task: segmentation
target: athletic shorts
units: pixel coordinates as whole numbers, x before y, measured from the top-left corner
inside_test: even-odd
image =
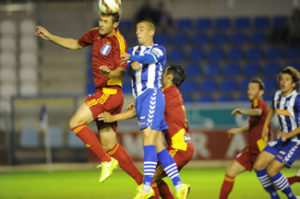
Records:
[[[173,158],[176,163],[179,172],[193,157],[194,151],[195,151],[194,147],[192,143],[188,143],[188,146],[186,151],[174,149],[170,147],[167,149],[170,154]],[[155,172],[155,177],[157,176],[166,177],[167,175],[164,170],[161,164],[160,165],[159,161]]]
[[[146,91],[136,98],[135,107],[136,105],[136,112],[137,114],[139,127],[141,130],[146,128],[150,126],[152,130],[162,131],[168,128],[167,124],[164,119],[165,103],[164,95],[162,91],[159,89],[147,89]]]
[[[108,112],[112,114],[113,115],[120,113],[122,109],[124,101],[122,90],[119,86],[112,86],[108,87],[103,87],[102,89],[98,89],[96,93],[94,94],[89,95],[85,101],[85,102],[91,110],[93,117],[97,124],[98,130],[100,130],[108,126],[112,126],[112,127],[116,133],[117,130],[117,122],[111,123],[105,123],[102,121],[98,121],[97,119],[99,114],[104,112]]]
[[[288,141],[284,142],[280,139],[278,138],[275,142],[275,143],[268,144],[264,150],[262,151],[265,151],[274,155],[275,155],[275,160],[279,161],[281,163],[285,163],[286,168],[287,167],[291,167],[291,166],[294,162],[300,155],[300,143],[299,143],[292,141]]]
[[[248,144],[235,158],[236,161],[238,162],[245,168],[249,171],[251,171],[253,168],[254,163],[258,155],[258,153],[253,154],[253,153],[250,152],[250,147]]]

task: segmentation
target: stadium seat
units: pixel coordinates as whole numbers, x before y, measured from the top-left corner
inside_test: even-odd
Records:
[[[225,92],[231,92],[237,90],[237,85],[236,81],[228,79],[225,80],[224,79],[221,83],[221,87],[220,85],[222,91]]]
[[[15,21],[10,19],[5,19],[0,22],[0,34],[1,36],[5,35],[9,35],[14,36],[18,33],[17,29],[17,25]]]
[[[240,29],[246,29],[250,27],[250,19],[246,17],[239,17],[241,18],[236,18],[235,21],[235,28]]]
[[[274,16],[273,23],[273,27],[274,27],[278,28],[283,27],[284,24],[287,19],[287,17],[283,16],[276,16],[275,18]]]
[[[180,85],[180,90],[184,93],[191,93],[197,91],[197,85],[196,83],[192,81],[186,80],[186,82],[185,80],[181,86]]]
[[[38,93],[38,85],[37,81],[24,81],[20,83],[20,95],[23,96],[36,96]]]
[[[183,18],[185,19],[179,19],[177,22],[177,28],[182,31],[186,30],[187,29],[192,29],[193,27],[193,23],[191,19]]]
[[[247,58],[250,59],[256,60],[264,58],[263,57],[263,51],[259,48],[252,48],[248,50],[247,54]]]
[[[215,48],[211,49],[208,53],[208,58],[212,60],[213,61],[219,60],[224,58],[224,53],[222,49],[218,48]]]
[[[123,85],[122,89],[123,93],[127,94],[131,94],[132,92],[131,82],[129,81],[127,82],[123,82],[122,85]]]
[[[278,84],[276,79],[274,78],[270,79],[267,79],[263,80],[263,81],[265,85],[265,91],[273,91],[275,92],[278,87]]]
[[[217,86],[215,81],[211,80],[203,80],[200,85],[201,92],[213,92],[217,90]]]
[[[17,48],[17,40],[15,36],[9,35],[4,35],[1,37],[0,35],[0,51],[9,51],[16,52]]]
[[[216,27],[217,29],[226,30],[224,29],[229,29],[230,27],[230,19],[228,18],[220,18],[216,20],[215,28]]]
[[[193,65],[189,65],[185,67],[186,72],[188,77],[197,76],[201,75],[201,70],[200,66],[199,66],[195,64],[191,64]]]
[[[240,85],[242,92],[246,92],[248,89],[248,85],[250,81],[250,79],[243,79],[241,83],[240,84]]]
[[[270,24],[269,23],[269,18],[265,17],[256,17],[254,20],[254,26],[257,30],[258,29],[268,28]]]
[[[23,50],[20,54],[20,64],[21,66],[26,65],[38,66],[38,56],[37,52],[33,51],[29,51],[24,49]]]
[[[63,134],[62,129],[58,126],[50,126],[48,129],[48,133],[50,140],[50,144],[51,148],[59,148],[63,147]],[[44,140],[46,144],[46,136],[44,136],[45,140]]]
[[[295,68],[299,71],[300,71],[300,64],[297,62],[286,62],[288,63],[284,64],[284,67],[289,66],[291,66]]]
[[[86,94],[91,94],[96,93],[96,90],[94,85],[94,81],[92,80],[91,80],[87,83],[86,88]]]
[[[183,50],[181,49],[174,49],[176,50],[171,50],[168,55],[168,58],[170,62],[179,62],[184,60],[185,56],[185,54]]]
[[[10,98],[10,97],[15,95],[19,92],[17,90],[17,86],[16,82],[2,82],[0,85],[0,94],[1,98]]]
[[[278,59],[283,58],[283,53],[281,48],[277,47],[271,47],[273,48],[269,48],[267,52],[267,57],[270,59]]]
[[[155,33],[154,39],[155,43],[157,43],[161,45],[168,45],[170,41],[170,39],[168,35],[169,34],[163,33],[157,33],[156,35]]]
[[[15,68],[11,67],[12,68],[8,67],[5,67],[1,68],[0,66],[0,85],[2,81],[3,82],[16,82],[17,80],[17,70],[16,72]]]
[[[72,148],[86,148],[86,147],[83,141],[81,141],[79,137],[78,137],[70,130],[69,129],[67,142],[69,147]]]
[[[199,34],[195,34],[193,38],[193,44],[198,45],[203,45],[208,43],[209,42],[209,38],[206,34],[202,33],[197,33]]]
[[[33,51],[37,51],[38,49],[38,44],[37,37],[33,35],[25,35],[27,36],[22,36],[20,39],[20,49],[22,50],[24,50],[29,51],[27,50]]]
[[[214,102],[213,98],[209,96],[200,96],[197,101],[197,102],[202,103],[210,103]]]
[[[247,42],[247,38],[245,34],[243,33],[234,33],[231,37],[231,42],[234,44],[242,44],[246,42]]]
[[[35,29],[36,24],[34,20],[30,18],[26,18],[28,19],[23,19],[20,23],[20,33],[23,35],[34,35],[36,28]]]
[[[182,33],[177,33],[179,34],[175,34],[173,38],[173,44],[178,45],[185,45],[189,43],[189,39],[187,35]]]
[[[129,32],[134,28],[133,22],[129,20],[123,20],[123,18],[120,22],[118,27],[122,33]]]
[[[207,30],[211,28],[211,23],[212,25],[211,19],[207,18],[200,18],[202,19],[198,19],[196,23],[197,23],[197,29],[202,30]]]
[[[233,75],[240,75],[241,69],[240,71],[240,66],[237,64],[233,63],[229,63],[225,65],[224,73],[226,76]]]
[[[254,43],[258,44],[259,43],[265,43],[267,38],[266,34],[262,32],[255,32],[251,34],[250,37],[251,42]]]
[[[233,102],[236,101],[232,98],[234,97],[229,96],[220,96],[217,100],[218,102],[225,103]]]
[[[19,71],[19,79],[21,82],[28,81],[36,81],[34,82],[38,81],[38,71],[34,68],[21,68]]]
[[[25,126],[21,128],[20,139],[20,146],[26,148],[35,148],[39,147],[39,140],[37,128],[34,126]]]
[[[260,65],[257,63],[247,63],[245,66],[244,70],[244,74],[247,75],[253,76],[258,75],[259,75],[261,71],[260,69]]]
[[[287,58],[293,59],[300,58],[300,47],[288,47],[287,50]]]
[[[0,66],[3,67],[11,67],[15,68],[17,65],[17,56],[15,52],[7,51],[0,51]]]
[[[205,75],[213,75],[211,76],[219,75],[220,73],[220,68],[218,64],[214,63],[209,63],[205,65],[204,70],[205,71],[203,71]]]
[[[226,43],[228,40],[227,35],[224,33],[217,33],[213,35],[212,38],[212,43],[218,45],[220,45]]]
[[[194,48],[189,51],[189,55],[188,55],[190,60],[193,61],[202,60],[204,57],[204,53],[201,49],[195,48]]]
[[[241,102],[248,102],[249,100],[247,95],[245,94],[241,94],[243,95],[239,96],[238,101]]]
[[[233,60],[239,60],[243,58],[245,56],[243,56],[244,54],[242,50],[243,49],[235,48],[234,49],[230,49],[228,52],[228,59]]]
[[[185,104],[194,102],[194,100],[188,95],[182,95],[183,99],[183,100]]]
[[[274,63],[268,63],[263,67],[264,75],[275,75],[279,74],[280,70],[280,66],[278,64]]]

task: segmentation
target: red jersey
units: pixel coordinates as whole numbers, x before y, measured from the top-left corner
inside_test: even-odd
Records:
[[[122,64],[120,59],[124,52],[127,52],[127,44],[125,39],[117,28],[114,35],[110,36],[101,36],[99,33],[99,27],[92,29],[83,35],[78,41],[79,44],[84,47],[89,45],[93,45],[92,52],[92,68],[94,79],[95,89],[99,89],[106,86],[110,86],[117,85],[122,87],[121,79],[110,79],[102,74],[99,68],[100,66],[105,65],[111,70],[115,70],[118,66],[119,67],[126,69],[127,63]]]
[[[267,108],[267,104],[261,99],[257,99],[253,101],[251,108],[256,109],[260,109],[262,112],[263,113],[259,116],[251,116],[249,122],[249,139],[250,149],[250,153],[259,153],[259,150],[257,144],[257,139],[258,141],[261,137],[262,129],[264,125],[267,115],[268,111]],[[269,128],[269,135],[270,133],[270,126]]]
[[[181,94],[176,86],[172,86],[167,88],[163,90],[165,97],[165,102],[166,102],[164,118],[168,125],[168,129],[166,130],[165,135],[167,142],[168,145],[175,149],[187,150],[187,143],[191,142],[189,133],[189,129],[188,124],[186,118],[184,104]]]

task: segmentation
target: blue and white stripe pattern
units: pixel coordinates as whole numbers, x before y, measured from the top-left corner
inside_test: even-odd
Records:
[[[282,192],[286,194],[286,196],[290,199],[296,199],[296,197],[291,189],[289,184],[287,178],[279,172],[274,176],[273,175],[272,179],[274,183]]]
[[[180,176],[179,175],[176,163],[175,163],[173,164],[172,164],[165,168],[164,169],[167,174],[170,178],[172,180],[176,177]]]
[[[280,130],[287,133],[292,131],[298,127],[300,126],[300,97],[296,91],[293,91],[290,95],[286,96],[283,96],[280,90],[275,93],[275,94],[273,98],[273,103],[272,101],[275,110],[278,115],[278,117],[280,124],[281,129]],[[300,134],[297,134],[299,135],[293,137],[291,140],[300,143]]]
[[[149,46],[139,45],[129,50],[129,54],[143,56],[147,54],[153,56],[153,57],[155,61],[154,63],[146,64],[142,64],[140,63],[141,68],[139,71],[135,71],[128,67],[132,82],[132,88],[133,96],[136,98],[140,95],[146,90],[150,88],[154,88],[161,89],[162,87],[161,80],[163,72],[166,62],[166,52],[164,47],[156,44],[152,45],[154,46]]]
[[[144,163],[144,176],[146,183],[143,184],[146,184],[147,186],[151,186],[152,179],[153,179],[157,163],[158,162],[146,161]],[[151,181],[149,180],[146,179],[151,179]]]
[[[272,185],[273,184],[270,177],[266,174],[265,174],[261,176],[257,175],[259,180],[263,186],[265,188],[266,188]]]
[[[292,157],[295,158],[293,156],[298,148],[299,148],[299,144],[295,144],[292,148],[293,149],[289,150],[288,154],[285,156],[284,161],[284,162],[288,163],[291,159]]]
[[[154,91],[150,99],[149,111],[148,114],[147,121],[146,125],[149,126],[152,124],[154,115],[155,113],[156,103],[157,89],[154,89]]]

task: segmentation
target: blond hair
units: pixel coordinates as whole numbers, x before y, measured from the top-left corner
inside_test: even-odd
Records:
[[[300,76],[300,72],[299,74],[298,70],[291,66],[288,66],[283,69],[281,71],[278,77],[278,80],[280,80],[279,77],[280,79],[280,74],[288,74],[292,76],[292,78],[293,82],[297,84],[298,82],[299,84]]]

